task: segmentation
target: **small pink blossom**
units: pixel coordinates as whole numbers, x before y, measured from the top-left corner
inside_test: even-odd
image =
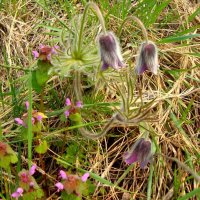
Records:
[[[66,118],[68,118],[70,114],[69,110],[66,110],[64,113]]]
[[[67,179],[67,175],[66,175],[65,171],[61,170],[60,171],[59,173],[61,178],[65,180]]]
[[[19,118],[15,118],[15,122],[20,125],[24,125],[24,124],[23,120]]]
[[[60,47],[58,45],[54,45],[52,48],[52,49],[51,53],[54,54],[58,53],[57,52],[56,49],[57,51]]]
[[[81,108],[84,106],[82,104],[81,101],[77,101],[76,106],[76,107]]]
[[[34,182],[30,182],[29,186],[32,187],[34,187]]]
[[[35,120],[32,116],[32,124],[34,125],[35,124]]]
[[[38,114],[37,119],[40,123],[41,122],[43,117],[42,116]]]
[[[32,52],[34,59],[36,59],[40,56],[39,55],[38,51],[35,50],[33,51]]]
[[[81,178],[81,180],[84,182],[86,182],[89,176],[90,176],[89,172],[85,173]]]
[[[47,45],[40,44],[39,47],[39,52],[37,51],[32,51],[34,58],[35,59],[39,58],[41,60],[46,61],[50,61],[51,59],[52,54],[56,54],[58,52],[55,50],[59,49],[59,46],[55,45],[54,47],[51,47]]]
[[[36,164],[33,164],[30,169],[29,172],[30,175],[33,175],[35,172],[37,167]]]
[[[69,98],[66,98],[66,105],[69,106],[71,105],[71,102]]]
[[[27,101],[26,100],[25,104],[27,111],[29,108],[29,102]]]
[[[57,192],[58,192],[64,189],[64,185],[60,182],[56,183],[55,185],[57,188]]]
[[[20,196],[23,196],[23,189],[19,187],[18,189],[17,187],[17,189],[14,193],[13,192],[11,196],[14,198],[18,199]]]

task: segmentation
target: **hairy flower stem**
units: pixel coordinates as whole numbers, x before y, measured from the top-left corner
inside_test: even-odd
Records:
[[[95,12],[99,20],[102,27],[103,32],[106,33],[106,31],[104,19],[100,10],[96,4],[92,2],[90,2],[86,4],[82,19],[79,35],[78,46],[78,55],[80,54],[81,50],[81,49],[83,34],[84,25],[85,21],[87,12],[89,8],[92,8]]]
[[[111,129],[113,124],[117,121],[117,117],[116,116],[118,115],[114,115],[105,125],[103,129],[100,133],[96,134],[93,134],[91,133],[83,127],[79,128],[80,133],[85,137],[89,138],[90,139],[97,139],[101,137],[102,137],[107,134],[107,132]],[[77,100],[83,101],[82,100],[81,83],[80,77],[80,73],[79,71],[75,71],[75,80],[74,85],[75,89],[75,93]]]
[[[195,171],[190,168],[184,163],[173,157],[165,156],[167,155],[157,153],[156,155],[163,156],[167,159],[170,160],[174,161],[187,172],[191,174],[196,180],[197,181],[200,183],[200,177]]]
[[[119,29],[119,36],[121,36],[122,31],[123,27],[127,21],[132,20],[136,22],[140,27],[142,31],[144,38],[147,44],[148,42],[148,37],[146,29],[144,25],[140,19],[135,16],[127,16],[129,17],[125,18],[121,25]]]
[[[100,133],[96,134],[93,134],[89,132],[89,131],[84,128],[83,127],[79,128],[81,134],[86,137],[90,139],[97,139],[106,135],[107,133],[112,127],[114,123],[115,122],[117,121],[115,116],[111,118],[106,124],[103,128],[103,129]]]
[[[82,97],[81,86],[81,74],[79,70],[76,70],[75,73],[74,85],[75,89],[75,94],[78,101],[82,101]]]

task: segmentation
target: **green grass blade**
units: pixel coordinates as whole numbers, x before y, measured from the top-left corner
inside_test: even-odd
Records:
[[[166,43],[177,42],[193,38],[198,37],[200,37],[200,34],[188,34],[190,35],[186,35],[175,37],[170,37],[162,39],[157,43]]]
[[[30,72],[28,83],[28,99],[29,103],[28,114],[28,162],[29,168],[31,167],[32,155],[32,140],[33,136],[32,129],[32,73]]]
[[[120,177],[114,184],[115,186],[119,185],[119,184],[126,176],[133,168],[134,166],[134,164],[131,164],[124,172]]]
[[[200,193],[200,188],[196,188],[198,189],[195,189],[192,191],[188,193],[182,197],[181,197],[176,200],[187,200],[191,198],[195,195],[199,195]]]
[[[150,166],[150,174],[148,180],[147,195],[147,200],[151,200],[152,186],[152,181],[154,169],[153,163],[151,163]]]

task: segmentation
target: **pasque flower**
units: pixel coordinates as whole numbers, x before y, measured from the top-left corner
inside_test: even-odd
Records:
[[[148,70],[152,72],[153,74],[157,74],[158,68],[159,68],[158,59],[157,47],[156,46],[153,42],[149,41],[142,43],[139,52],[139,54],[136,60],[136,73],[140,75],[141,73],[142,75],[144,71]]]
[[[118,69],[122,68],[124,66],[119,44],[115,36],[112,32],[107,32],[107,33],[100,35],[99,38],[100,53],[102,62],[102,65],[101,70],[106,70],[109,66],[117,70]]]
[[[145,138],[140,138],[140,139],[136,141],[134,145],[131,147],[130,151],[126,152],[124,155],[124,159],[127,164],[131,164],[138,161],[139,163],[140,161],[140,167],[143,168],[151,161],[153,154],[151,152],[151,141],[149,140],[143,139]]]

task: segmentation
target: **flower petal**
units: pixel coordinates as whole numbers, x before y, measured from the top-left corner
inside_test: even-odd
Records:
[[[81,178],[82,181],[85,182],[86,182],[88,178],[90,175],[90,173],[88,172],[84,174]]]
[[[35,173],[37,166],[36,164],[33,164],[30,169],[29,172],[30,175],[33,175]]]
[[[55,185],[57,188],[57,192],[58,192],[64,189],[64,185],[60,182],[56,183]]]
[[[27,111],[29,107],[29,102],[27,101],[26,100],[25,104]]]
[[[24,125],[23,119],[22,121],[20,118],[15,118],[15,122],[20,125]]]
[[[76,106],[76,107],[81,108],[84,106],[82,104],[81,101],[77,101]]]
[[[65,171],[61,170],[60,171],[59,173],[61,178],[65,180],[67,179],[67,175],[66,175]]]
[[[68,110],[67,109],[64,113],[66,118],[68,118],[70,114],[70,111]]]
[[[66,98],[66,100],[65,104],[68,106],[72,105],[71,104],[71,100],[68,98]]]
[[[40,56],[39,55],[38,51],[34,51],[36,50],[32,51],[32,52],[34,59],[36,59]]]

